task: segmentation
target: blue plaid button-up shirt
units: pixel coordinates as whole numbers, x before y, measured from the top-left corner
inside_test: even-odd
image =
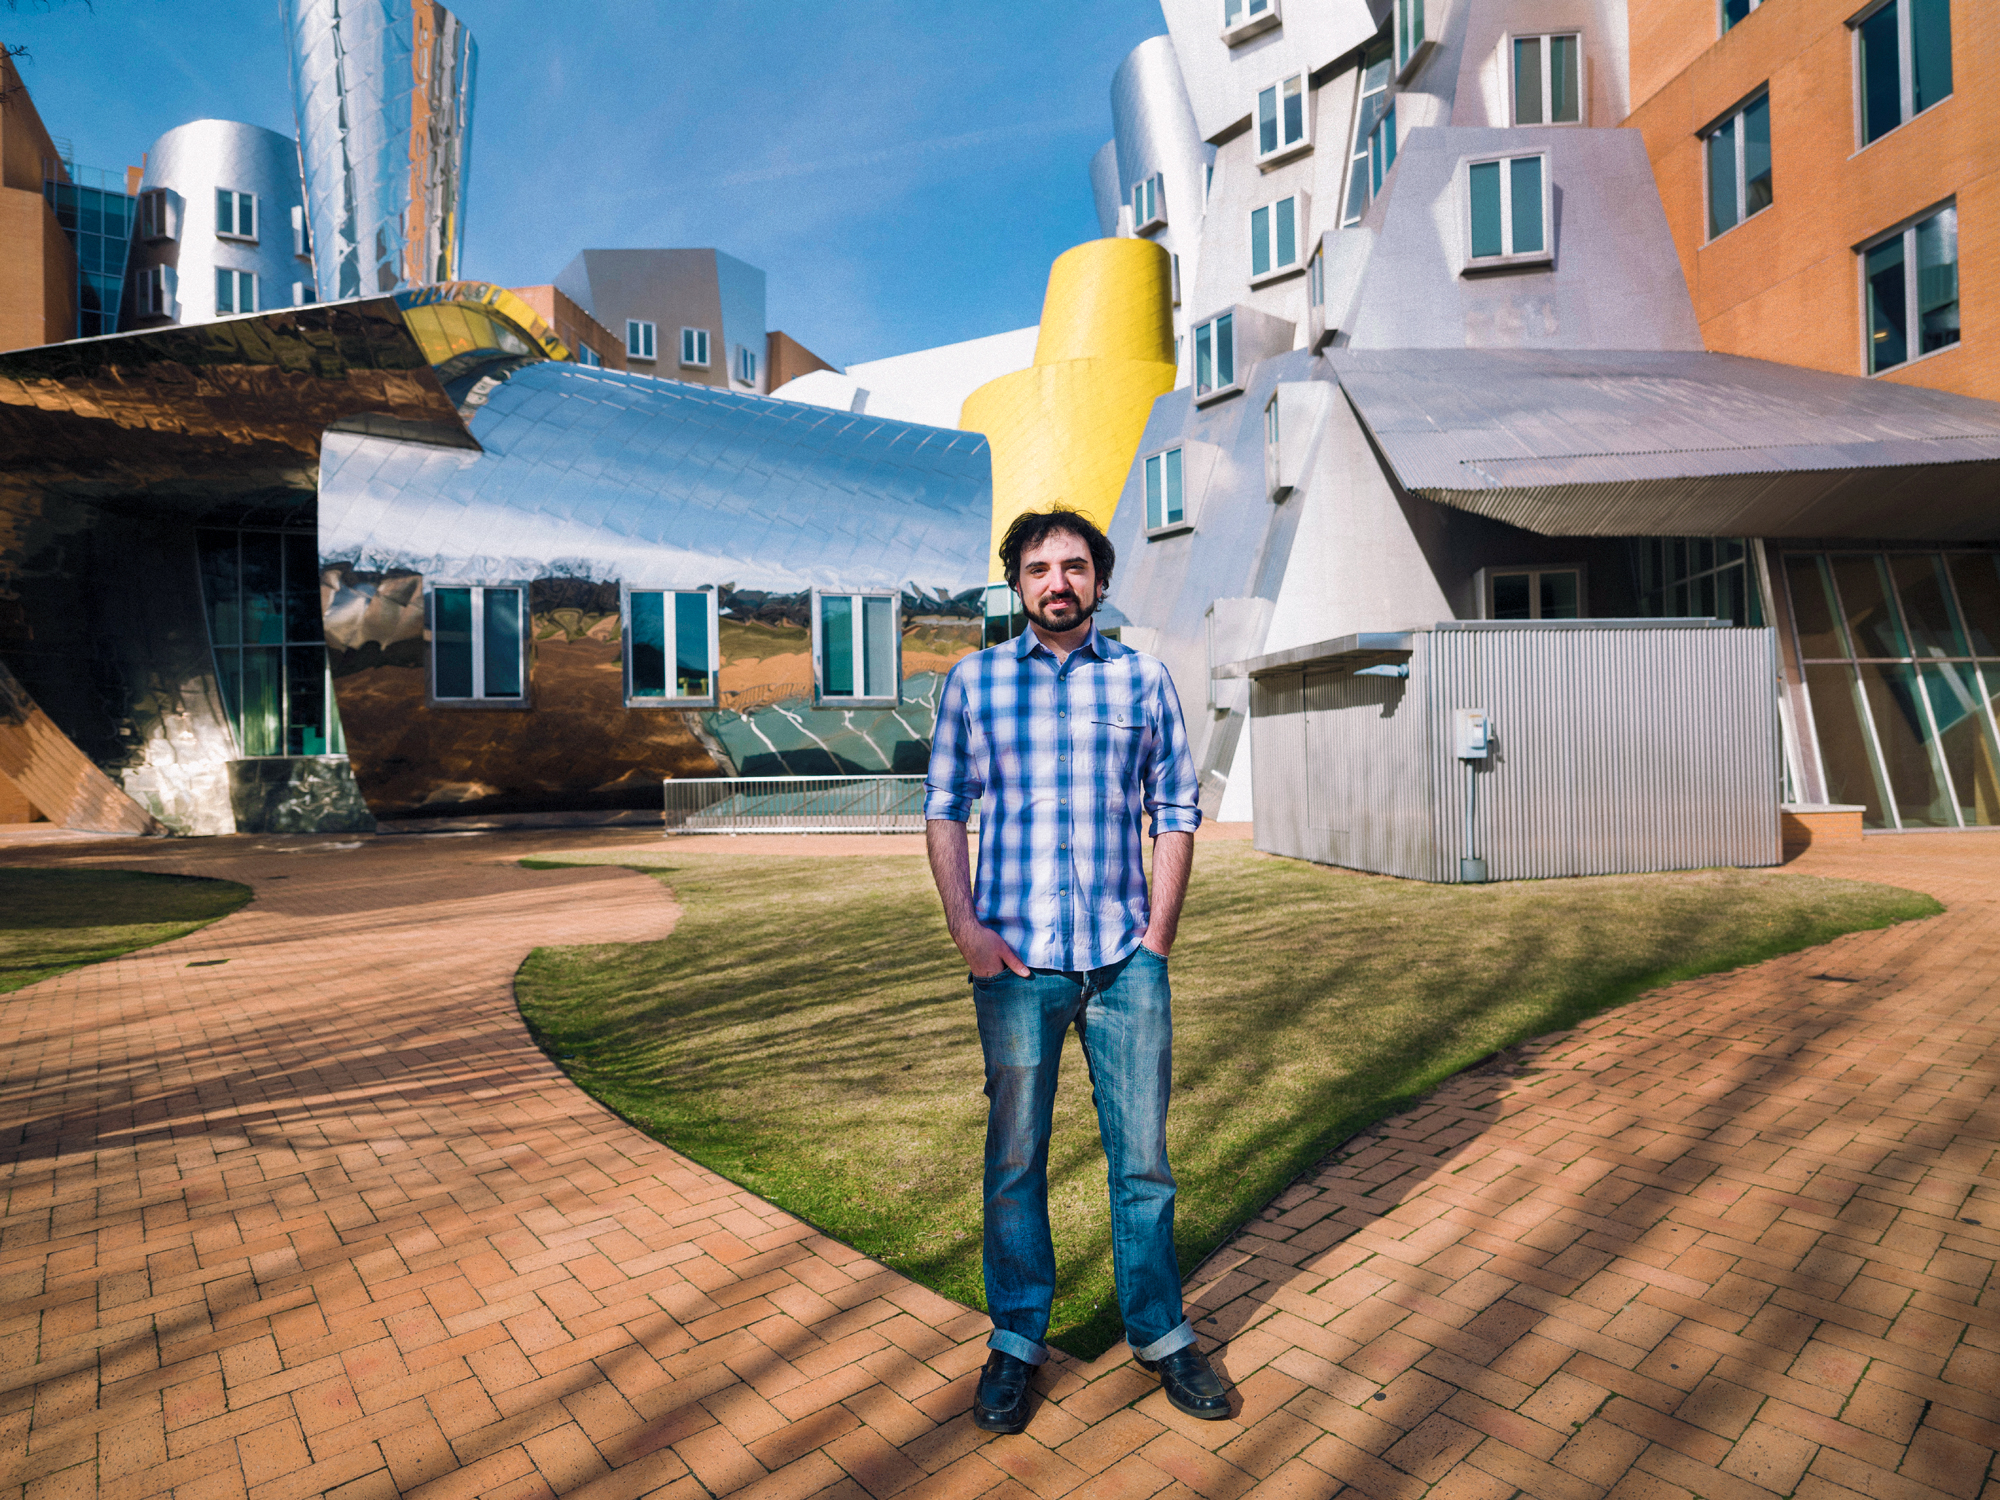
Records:
[[[1093,630],[1084,644],[1060,662],[1032,631],[959,661],[947,678],[939,704],[926,783],[925,819],[966,822],[976,801],[982,811],[973,905],[979,920],[999,933],[1029,967],[1077,971],[1108,966],[1133,951],[1146,929],[1150,911],[1138,829],[1142,810],[1152,815],[1152,836],[1199,826],[1198,783],[1176,694],[1165,665]]]

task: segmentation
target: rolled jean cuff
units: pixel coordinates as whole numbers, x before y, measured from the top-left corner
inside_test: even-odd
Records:
[[[989,1337],[988,1347],[1022,1360],[1028,1364],[1038,1366],[1046,1362],[1049,1354],[1045,1346],[1016,1333],[996,1328]],[[1189,1342],[1193,1338],[1190,1331]]]
[[[1145,1346],[1133,1348],[1136,1358],[1150,1362],[1155,1362],[1196,1342],[1196,1336],[1190,1321],[1184,1318],[1178,1326],[1167,1334]]]

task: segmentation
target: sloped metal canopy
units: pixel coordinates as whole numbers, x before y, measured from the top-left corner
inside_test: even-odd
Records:
[[[1429,499],[1545,535],[1729,535],[1985,540],[2000,536],[2000,404],[1884,381],[1821,373],[1754,359],[1703,352],[1337,349],[1327,357],[1351,403],[1405,488]]]
[[[1262,655],[1217,667],[1213,674],[1217,679],[1251,677],[1311,666],[1350,672],[1408,661],[1413,652],[1412,631],[1360,633]]]

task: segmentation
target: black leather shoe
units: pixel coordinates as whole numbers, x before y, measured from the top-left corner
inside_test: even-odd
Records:
[[[1197,1346],[1190,1344],[1155,1361],[1137,1360],[1142,1368],[1159,1374],[1166,1394],[1172,1405],[1184,1413],[1202,1420],[1221,1420],[1230,1417],[1229,1399],[1226,1388]]]
[[[974,1405],[974,1423],[981,1430],[999,1433],[1019,1433],[1025,1429],[1029,1418],[1029,1397],[1033,1366],[1021,1359],[996,1349],[990,1352],[976,1389]]]

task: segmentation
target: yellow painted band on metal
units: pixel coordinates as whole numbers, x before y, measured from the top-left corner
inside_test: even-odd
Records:
[[[430,320],[410,315],[431,308],[458,308],[482,316],[511,331],[551,360],[566,361],[572,357],[569,349],[532,307],[510,290],[494,284],[471,281],[457,281],[409,289],[395,295],[407,322],[434,365],[464,350],[450,346],[457,341],[446,335],[438,345],[446,351],[435,357],[425,335],[440,336]]]

